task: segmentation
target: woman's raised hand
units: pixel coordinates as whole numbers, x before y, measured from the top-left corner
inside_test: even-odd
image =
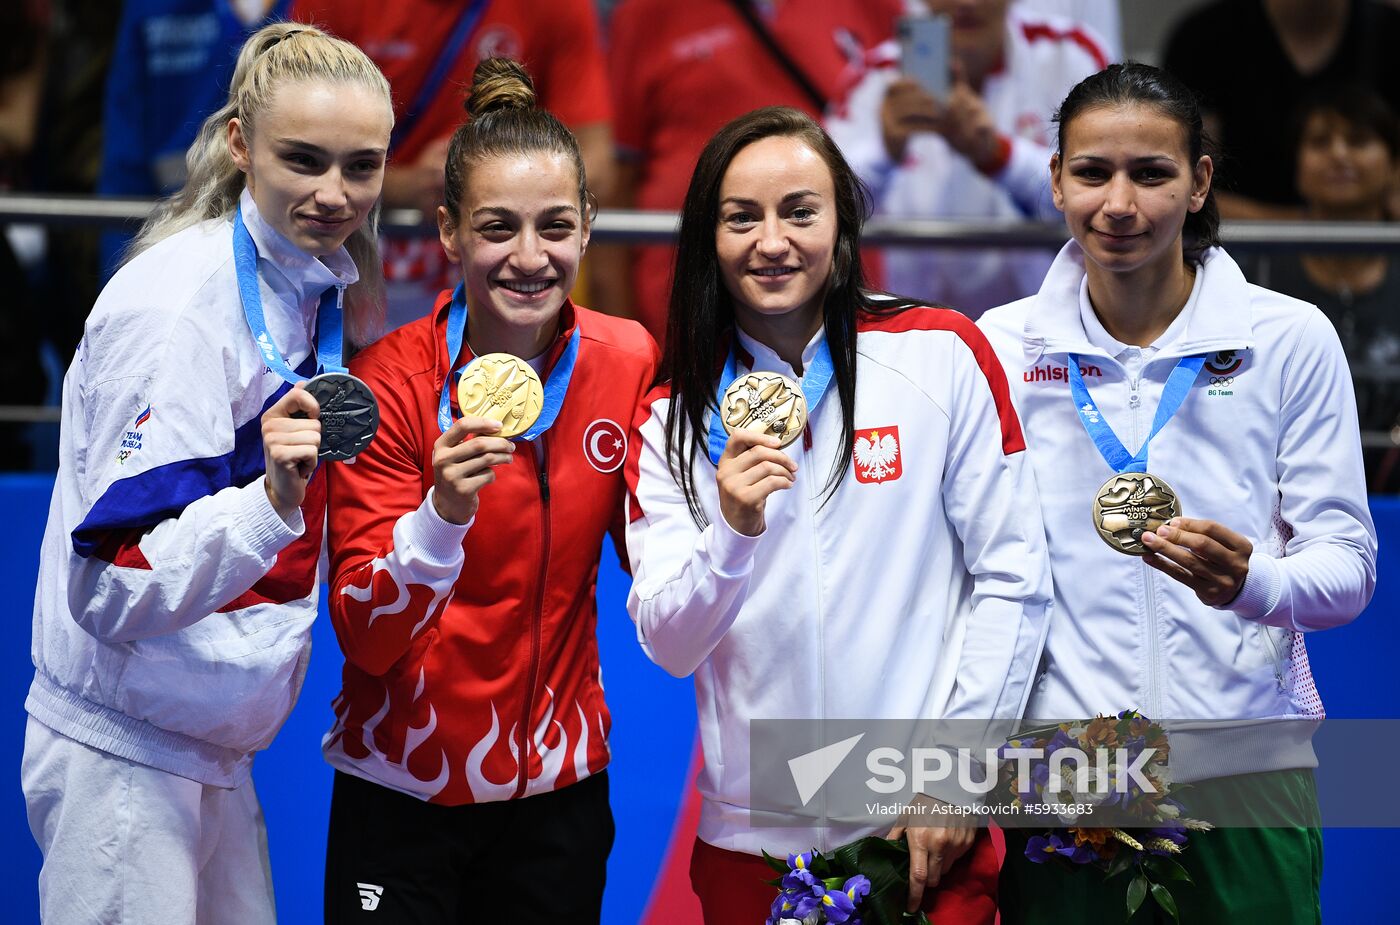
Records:
[[[756,537],[765,530],[764,511],[768,496],[775,491],[790,488],[794,482],[798,465],[779,449],[780,442],[778,437],[740,430],[731,435],[718,464],[717,479],[720,509],[723,519],[738,533]]]
[[[510,463],[517,446],[506,438],[493,436],[500,428],[499,422],[478,416],[464,416],[458,420],[435,441],[432,458],[435,483],[433,502],[437,513],[447,522],[464,525],[474,517],[479,506],[478,492],[496,478],[493,467]]]

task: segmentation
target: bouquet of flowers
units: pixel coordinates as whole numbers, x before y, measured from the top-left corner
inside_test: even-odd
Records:
[[[902,923],[930,925],[926,914],[904,912],[907,897],[909,850],[906,841],[867,837],[842,846],[825,855],[816,851],[788,855],[786,862],[764,853],[764,860],[781,876],[767,882],[780,889],[765,925],[822,925],[896,925]]]
[[[1041,755],[1029,763],[1029,776],[1017,775],[1009,762],[1002,765],[1002,780],[1014,808],[1024,811],[1051,806],[1060,807],[1054,814],[1063,824],[1030,837],[1024,853],[1031,862],[1095,866],[1109,878],[1133,871],[1127,892],[1127,917],[1131,917],[1149,895],[1175,922],[1179,915],[1166,881],[1191,882],[1186,870],[1173,859],[1186,848],[1188,830],[1206,830],[1212,827],[1207,823],[1182,817],[1182,804],[1171,795],[1181,790],[1170,783],[1167,770],[1169,745],[1162,727],[1135,711],[1126,710],[1113,717],[1099,716],[1086,723],[1064,724],[1024,733],[1002,746],[1001,757],[1006,760],[1022,749]],[[1051,772],[1052,766],[1065,767],[1054,755],[1061,750],[1102,757],[1092,766],[1081,766],[1073,779]],[[1078,824],[1084,818],[1106,810],[1122,825],[1093,827]]]

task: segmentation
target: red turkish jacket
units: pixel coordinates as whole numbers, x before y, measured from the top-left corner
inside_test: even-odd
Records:
[[[478,514],[467,527],[446,523],[432,507],[432,447],[440,435],[437,406],[445,377],[472,359],[467,345],[455,364],[448,363],[445,328],[451,292],[443,292],[432,315],[387,335],[352,361],[349,368],[369,385],[378,399],[382,424],[372,444],[351,464],[334,464],[329,477],[330,614],[346,661],[333,724],[322,750],[333,767],[445,806],[504,800],[560,789],[606,767],[610,721],[602,690],[596,641],[596,580],[603,536],[622,525],[627,427],[656,373],[656,347],[639,324],[564,304],[560,336],[549,353],[542,379],[549,376],[575,326],[580,330],[580,347],[568,394],[553,426],[532,444],[522,441],[513,460],[481,492]]]

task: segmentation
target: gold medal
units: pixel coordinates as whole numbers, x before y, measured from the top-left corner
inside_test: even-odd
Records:
[[[1098,534],[1114,549],[1130,555],[1145,555],[1148,550],[1140,539],[1144,533],[1153,531],[1181,513],[1179,498],[1169,485],[1151,474],[1139,472],[1124,472],[1111,477],[1096,493],[1093,505],[1093,521]]]
[[[543,404],[543,387],[537,373],[524,361],[507,353],[493,353],[476,357],[463,372],[458,385],[458,399],[462,416],[474,415],[498,421],[502,426],[497,436],[509,438],[520,435],[529,429],[540,415]]]
[[[806,400],[798,384],[780,373],[765,371],[756,371],[739,377],[725,391],[721,401],[720,412],[723,425],[729,434],[742,430],[777,436],[784,447],[796,440],[804,430],[807,418]]]

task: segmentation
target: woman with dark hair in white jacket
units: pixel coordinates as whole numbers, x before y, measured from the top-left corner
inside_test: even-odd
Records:
[[[1321,857],[1311,739],[1324,711],[1308,667],[1304,633],[1348,623],[1367,605],[1376,579],[1376,539],[1364,488],[1355,404],[1346,362],[1335,331],[1316,307],[1249,284],[1218,241],[1212,159],[1204,151],[1200,113],[1189,91],[1167,73],[1141,65],[1115,65],[1075,86],[1059,111],[1059,150],[1050,163],[1054,195],[1072,234],[1036,295],[994,310],[979,322],[1010,374],[1040,492],[1055,581],[1055,615],[1026,715],[1055,722],[1135,709],[1167,726],[1172,782],[1196,784],[1184,798],[1186,814],[1219,823],[1216,831],[1192,833],[1181,860],[1195,882],[1172,885],[1182,922],[1318,922]],[[1056,921],[1067,906],[1087,920],[1122,920],[1128,877],[1103,879],[1094,871],[1063,871],[1024,857],[1025,840],[1011,831],[1002,882],[1002,914],[1008,923]]]
[[[911,849],[909,907],[929,909],[938,921],[992,922],[996,857],[986,833],[914,814],[891,826],[870,820],[822,825],[819,796],[784,828],[765,828],[750,819],[769,810],[750,775],[751,759],[787,766],[776,742],[750,752],[751,722],[762,720],[967,720],[977,725],[1018,718],[1043,638],[1050,593],[1039,510],[1003,372],[976,326],[955,312],[872,295],[863,288],[858,243],[864,212],[861,186],[830,139],[812,119],[791,108],[769,107],[736,119],[714,136],[699,159],[683,212],[663,378],[670,380],[646,400],[628,469],[633,486],[627,542],[635,578],[628,605],[647,655],[675,676],[694,675],[705,763],[698,786],[705,797],[690,875],[709,924],[760,920],[775,897],[761,854],[827,849],[866,834],[906,835]],[[716,390],[774,372],[798,381],[809,414],[803,432],[783,426],[784,440],[740,428],[728,435],[715,419]],[[748,402],[759,418],[775,380],[770,379]]]

